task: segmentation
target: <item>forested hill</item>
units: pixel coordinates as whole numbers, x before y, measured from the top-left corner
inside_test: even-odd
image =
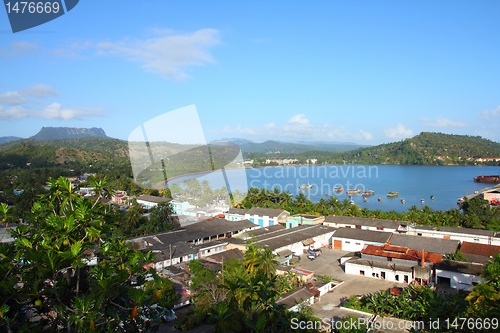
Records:
[[[116,139],[95,137],[85,137],[87,138],[75,139],[65,139],[41,141],[31,139],[27,139],[16,141],[14,141],[0,145],[0,152],[10,150],[18,146],[25,145],[42,146],[64,147],[80,149],[90,152],[99,152],[120,157],[128,156],[128,145],[126,141]]]
[[[75,165],[88,166],[94,164],[94,170],[97,165],[102,165],[108,167],[111,165],[122,165],[128,162],[128,158],[126,155],[123,147],[118,148],[114,145],[104,145],[96,146],[92,149],[87,150],[80,147],[74,147],[59,145],[40,144],[36,142],[26,140],[22,140],[9,149],[0,152],[0,169],[23,168],[28,167],[32,169],[37,168],[51,167],[59,165]]]
[[[362,148],[336,155],[333,160],[338,162],[343,160],[350,163],[393,164],[421,164],[425,165],[448,164],[468,164],[475,163],[477,158],[500,158],[500,143],[495,142],[478,136],[454,135],[439,133],[422,132],[422,133],[412,138],[406,139],[402,141],[366,148]]]

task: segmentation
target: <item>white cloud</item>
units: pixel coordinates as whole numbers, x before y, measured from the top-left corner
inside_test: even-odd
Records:
[[[24,53],[34,53],[38,50],[38,46],[36,44],[28,42],[29,41],[16,41],[10,43],[10,48],[6,49],[0,49],[0,57],[4,57],[8,58],[18,56]]]
[[[438,117],[434,120],[427,118],[421,118],[420,120],[426,123],[426,125],[434,127],[438,127],[457,128],[466,127],[466,124],[459,122],[451,120],[448,118],[440,117]]]
[[[67,120],[80,119],[84,117],[95,116],[104,116],[104,110],[97,108],[70,108],[61,106],[59,103],[52,103],[42,109],[37,109],[25,107],[18,105],[7,108],[0,106],[0,119],[5,120],[9,120],[27,118],[40,118],[49,120],[52,119]]]
[[[45,97],[57,96],[59,94],[54,89],[47,85],[43,84],[39,84],[30,87],[24,88],[18,91],[8,91],[4,93],[0,93],[0,104],[7,105],[18,105],[23,104],[28,102],[28,97],[44,98]]]
[[[309,125],[310,124],[309,120],[305,117],[305,114],[298,114],[294,116],[288,121],[288,123],[293,124]]]
[[[51,87],[47,85],[43,84],[39,84],[29,87],[25,88],[21,90],[20,89],[20,93],[26,96],[30,96],[42,98],[50,97],[59,95],[57,91],[56,91]]]
[[[42,117],[45,119],[59,119],[63,120],[80,119],[84,117],[97,116],[103,116],[104,114],[102,109],[96,108],[89,108],[75,107],[71,108],[65,107],[58,103],[53,103],[45,107],[40,115]]]
[[[8,91],[4,93],[0,93],[0,104],[7,105],[17,105],[25,103],[27,101],[26,97],[21,94],[20,92],[16,91]]]
[[[305,114],[298,114],[289,119],[285,124],[277,124],[274,122],[268,123],[260,127],[251,128],[238,125],[234,127],[225,126],[220,132],[227,134],[234,134],[244,136],[254,140],[271,139],[278,140],[299,141],[361,141],[365,142],[373,139],[373,135],[370,133],[361,129],[354,131],[349,131],[343,128],[336,128],[330,124],[317,125],[313,124],[306,118]]]
[[[479,115],[483,118],[490,119],[496,117],[500,115],[500,104],[496,109],[490,110],[485,110],[479,113]]]
[[[218,36],[218,31],[214,29],[201,29],[191,33],[179,34],[175,35],[169,30],[160,30],[158,29],[153,32],[163,35],[143,40],[133,40],[127,39],[117,42],[100,42],[95,45],[98,51],[98,54],[118,56],[139,63],[144,70],[157,74],[167,79],[183,81],[191,77],[185,72],[190,68],[194,66],[202,66],[208,63],[212,63],[215,61],[209,51],[210,48],[220,43]]]
[[[399,123],[396,128],[394,128],[390,127],[383,130],[384,134],[389,138],[396,139],[401,139],[409,137],[413,135],[413,130],[409,129],[408,129],[401,123]]]
[[[0,93],[0,119],[4,120],[13,119],[32,118],[55,119],[67,120],[76,119],[80,119],[84,117],[97,116],[103,116],[104,112],[102,108],[63,107],[60,103],[52,102],[49,105],[41,99],[57,96],[58,92],[48,85],[42,84],[32,86],[16,91],[8,91],[4,93]],[[40,108],[42,103],[48,106]]]

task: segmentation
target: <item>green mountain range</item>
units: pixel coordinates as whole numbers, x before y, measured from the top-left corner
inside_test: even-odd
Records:
[[[495,142],[478,136],[458,135],[453,135],[440,133],[422,132],[417,136],[397,142],[379,145],[374,147],[362,148],[332,156],[332,161],[338,162],[343,161],[351,163],[390,164],[420,164],[424,165],[447,164],[469,164],[476,163],[476,159],[481,158],[500,158],[500,143]]]

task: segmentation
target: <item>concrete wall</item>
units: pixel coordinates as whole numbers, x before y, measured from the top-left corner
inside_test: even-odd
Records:
[[[385,272],[385,280],[394,282],[402,282],[410,283],[414,280],[411,272],[398,271],[394,271],[388,267],[388,269],[355,264],[348,261],[345,264],[345,273],[348,274],[369,277],[369,278],[382,279],[382,272]],[[407,277],[407,281],[403,280],[406,275]],[[364,271],[364,276],[359,272]],[[399,281],[396,278],[397,275],[399,277]]]

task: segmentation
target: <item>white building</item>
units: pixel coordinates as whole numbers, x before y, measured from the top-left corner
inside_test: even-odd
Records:
[[[359,229],[347,228],[340,228],[334,232],[331,239],[332,239],[331,243],[333,248],[340,249],[345,251],[354,252],[360,252],[365,246],[369,244],[374,245],[381,245],[387,243],[391,239],[392,233],[385,232],[381,231],[376,231]]]
[[[436,283],[449,285],[452,288],[460,290],[470,291],[473,286],[481,282],[485,282],[485,280],[479,278],[483,268],[482,264],[455,261],[453,260],[444,260],[435,266]]]

